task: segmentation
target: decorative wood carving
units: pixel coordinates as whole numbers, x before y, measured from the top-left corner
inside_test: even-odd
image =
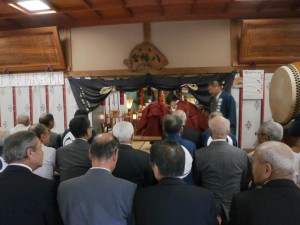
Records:
[[[128,60],[125,60],[125,65],[127,65],[130,70],[134,71],[141,70],[147,68],[156,69],[158,70],[164,67],[168,64],[168,61],[164,55],[155,47],[152,44],[145,42],[134,47],[134,48],[130,53]]]
[[[277,63],[281,64],[286,63],[291,63],[300,60],[300,19],[275,19],[271,20],[244,20],[242,26],[242,31],[239,60],[239,63],[253,64],[272,64]]]
[[[11,72],[12,71],[45,71],[46,67],[51,67],[53,69],[65,69],[64,58],[62,52],[58,33],[56,27],[47,27],[45,28],[38,28],[21,30],[7,31],[0,32],[0,69]]]

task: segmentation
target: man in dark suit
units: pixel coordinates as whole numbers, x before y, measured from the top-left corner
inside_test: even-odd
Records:
[[[151,146],[150,157],[154,174],[156,178],[159,182],[158,185],[144,188],[137,191],[134,202],[134,209],[135,221],[137,225],[192,225],[208,225],[217,224],[216,216],[214,211],[213,196],[211,192],[199,187],[193,185],[189,185],[179,178],[177,178],[183,174],[185,162],[185,154],[181,146],[177,143],[173,141],[164,140],[155,143]]]
[[[131,213],[134,194],[136,189],[136,185],[128,181],[114,177],[111,173],[115,168],[118,157],[118,140],[112,135],[108,133],[104,133],[95,137],[91,147],[89,155],[92,161],[92,167],[85,175],[68,180],[60,184],[58,192],[58,199],[59,207],[63,220],[66,225],[93,225],[97,224],[108,225],[127,225],[131,220]]]
[[[75,140],[75,138],[71,131],[70,132],[70,128],[67,128],[62,135],[62,145],[64,146],[71,143]],[[79,116],[86,116],[88,119],[88,111],[85,109],[79,109],[74,113],[74,117]],[[88,141],[88,143],[92,144],[93,139],[96,135],[96,133],[92,128],[92,135]]]
[[[149,158],[149,154],[140,150],[133,149],[131,144],[132,144],[134,130],[133,125],[129,122],[123,121],[114,125],[113,130],[113,135],[118,139],[120,143],[118,160],[115,169],[112,174],[117,177],[130,181],[137,184],[139,189],[141,187],[152,185],[154,184],[154,178],[152,170],[150,165]]]
[[[57,225],[62,224],[57,206],[56,197],[56,190],[53,181],[41,177],[31,172],[41,166],[43,162],[43,154],[41,142],[39,140],[33,132],[24,131],[20,131],[6,138],[4,145],[4,158],[9,165],[6,168],[0,175],[0,224],[7,225]]]
[[[234,194],[240,192],[241,189],[246,189],[249,181],[248,178],[248,159],[246,153],[242,150],[228,144],[226,138],[230,131],[230,123],[228,119],[220,116],[217,116],[210,120],[209,121],[209,127],[213,141],[209,146],[196,151],[195,168],[195,182],[199,185],[214,192],[215,200],[215,205],[218,218],[222,220],[222,224],[227,224],[229,217],[229,211],[231,200]]]
[[[90,146],[90,144],[86,141],[90,139],[92,132],[89,119],[85,116],[77,116],[72,119],[69,124],[70,130],[76,139],[70,144],[61,147],[57,150],[56,157],[56,167],[60,175],[60,182],[64,181],[71,178],[83,175],[91,168],[91,162],[89,158],[88,153]]]
[[[183,121],[183,127],[181,135],[182,138],[193,142],[196,146],[196,148],[199,148],[200,146],[200,133],[189,128],[185,126],[186,118],[186,113],[184,111],[180,110],[177,110],[173,113],[177,116]]]
[[[236,131],[236,105],[235,101],[233,97],[230,93],[224,92],[222,89],[222,85],[216,80],[208,83],[208,91],[211,96],[212,96],[210,100],[210,113],[215,112],[222,112],[223,116],[229,120],[230,122],[231,130],[235,135]]]
[[[280,142],[270,141],[259,145],[255,151],[254,156],[253,167],[252,167],[255,184],[262,185],[262,188],[257,189],[240,193],[234,196],[232,202],[230,210],[230,225],[265,225],[269,224],[276,225],[294,225],[300,223],[300,215],[299,211],[300,205],[300,190],[293,181],[294,171],[293,163],[295,155],[288,146]]]
[[[177,116],[173,114],[171,115],[167,115],[164,117],[163,124],[165,139],[175,141],[179,143],[183,148],[185,152],[185,168],[183,177],[182,177],[184,181],[190,184],[194,184],[193,177],[192,165],[194,160],[196,147],[194,143],[181,137],[183,121]]]
[[[51,131],[55,124],[53,114],[49,113],[44,113],[46,114],[41,115],[39,119],[39,123],[42,124],[43,124],[48,128],[50,137],[49,143],[45,146],[51,147],[57,149],[62,146],[62,142],[60,134],[58,134],[54,132]]]

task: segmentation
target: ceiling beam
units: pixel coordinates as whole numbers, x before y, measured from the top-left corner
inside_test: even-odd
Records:
[[[165,15],[164,14],[164,10],[161,3],[161,0],[156,0],[157,5],[159,14],[161,16]]]
[[[191,5],[190,12],[191,14],[195,14],[196,8],[197,0],[193,0],[193,1]]]
[[[95,15],[101,19],[103,19],[103,17],[101,13],[94,9],[92,4],[87,0],[81,0],[81,1],[88,10],[89,10]]]
[[[267,8],[269,4],[270,4],[272,0],[267,0],[265,1],[264,1],[258,4],[258,7],[256,9],[257,12],[259,12],[263,11],[263,9]]]
[[[131,11],[129,11],[131,10],[127,8],[125,0],[119,0],[120,3],[123,9],[128,17],[132,17],[133,15]]]
[[[81,1],[85,6],[87,9],[93,9],[92,4],[87,0],[81,0]]]
[[[298,1],[291,5],[290,9],[291,11],[295,11],[299,9],[300,7],[300,1],[298,0]]]
[[[224,13],[228,13],[233,5],[235,1],[236,0],[230,0],[230,2],[227,2],[224,6],[222,12]]]

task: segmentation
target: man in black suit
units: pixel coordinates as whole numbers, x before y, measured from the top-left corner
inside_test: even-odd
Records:
[[[33,132],[24,131],[20,131],[6,138],[4,145],[4,158],[9,165],[6,168],[0,175],[0,224],[7,225],[57,225],[62,224],[58,210],[56,199],[56,190],[53,181],[41,177],[31,172],[41,166],[43,162],[43,154],[41,142],[39,140]]]
[[[216,216],[214,212],[213,195],[210,191],[204,189],[193,185],[189,185],[179,178],[184,173],[185,159],[185,154],[181,146],[177,143],[173,141],[164,140],[155,143],[151,146],[150,157],[154,174],[159,183],[158,185],[144,188],[139,190],[136,194],[134,201],[134,209],[135,221],[137,225],[184,225],[200,225],[217,224]]]
[[[183,123],[183,127],[181,135],[182,138],[185,139],[192,141],[196,146],[196,148],[199,148],[200,146],[200,138],[201,134],[200,133],[189,128],[185,126],[186,118],[186,113],[184,111],[180,110],[177,110],[173,113],[181,119]]]
[[[113,135],[118,139],[120,143],[118,160],[115,169],[112,174],[117,177],[130,181],[137,184],[138,188],[146,186],[153,185],[154,181],[153,173],[150,165],[149,158],[149,154],[140,150],[132,149],[132,143],[134,130],[133,125],[129,122],[123,121],[114,125],[113,130]]]
[[[52,130],[55,124],[53,114],[49,113],[45,113],[40,116],[39,121],[40,124],[43,124],[48,128],[50,137],[49,143],[45,146],[56,148],[54,149],[57,149],[62,146],[62,142],[60,134],[59,134],[56,133],[51,131],[51,128]]]
[[[240,193],[234,196],[232,202],[230,210],[230,225],[265,225],[269,224],[276,225],[294,225],[300,223],[300,215],[299,211],[300,205],[300,190],[293,181],[294,171],[293,162],[294,164],[294,154],[288,146],[280,142],[270,141],[259,145],[255,151],[252,170],[255,184],[262,185],[262,188]]]
[[[80,176],[86,173],[91,167],[91,162],[89,158],[88,153],[90,146],[90,144],[86,141],[90,139],[92,132],[92,128],[91,128],[89,119],[85,116],[77,116],[72,119],[69,124],[70,130],[75,138],[75,139],[72,143],[65,146],[60,147],[57,151],[56,156],[56,167],[60,175],[60,182],[64,181],[71,178]]]

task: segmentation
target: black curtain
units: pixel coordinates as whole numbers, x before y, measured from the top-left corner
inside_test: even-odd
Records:
[[[141,77],[121,79],[121,78],[109,80],[97,79],[82,79],[68,78],[73,93],[79,109],[85,109],[90,112],[97,108],[105,99],[109,94],[113,86],[120,91],[135,91],[145,87],[151,87],[166,91],[171,91],[176,90],[187,84],[190,91],[201,104],[208,106],[210,97],[207,89],[207,85],[209,81],[217,80],[224,85],[224,91],[230,91],[234,79],[235,73],[223,73],[221,74],[200,74],[192,76],[181,76],[177,77],[163,76],[155,76],[148,74]]]

